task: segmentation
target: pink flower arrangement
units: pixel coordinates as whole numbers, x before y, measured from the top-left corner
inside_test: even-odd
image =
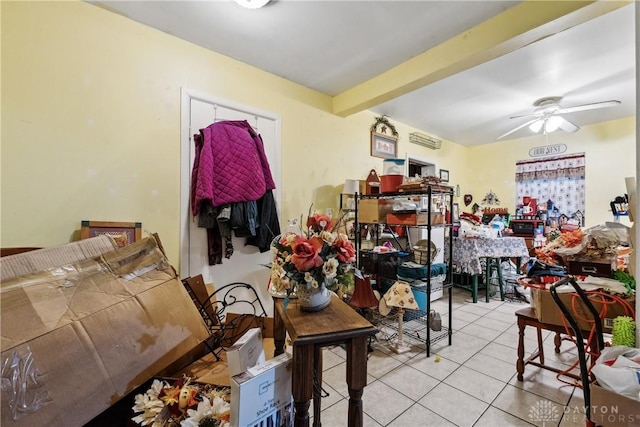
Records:
[[[291,292],[298,286],[318,287],[324,284],[328,289],[338,292],[347,292],[353,288],[355,281],[354,276],[355,248],[346,235],[332,231],[333,224],[328,216],[317,213],[309,216],[306,225],[308,231],[297,233],[289,231],[276,238],[272,244],[272,250],[274,257],[271,267],[271,284],[277,292]]]

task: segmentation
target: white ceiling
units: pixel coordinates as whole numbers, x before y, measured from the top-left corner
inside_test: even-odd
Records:
[[[477,33],[467,30],[521,3],[500,1],[347,1],[277,0],[258,10],[245,9],[228,0],[212,1],[97,1],[93,3],[170,34],[337,98],[357,89],[359,84],[377,77],[464,32],[471,36]],[[635,40],[634,7],[631,3],[583,23],[554,27],[554,34],[544,33],[539,41],[527,42],[509,52],[462,71],[430,79],[432,83],[394,98],[386,94],[367,106],[370,111],[388,115],[391,122],[399,121],[433,135],[469,146],[494,142],[498,136],[525,122],[527,118],[512,119],[508,117],[533,112],[533,102],[543,97],[560,96],[562,108],[614,99],[622,101],[620,106],[566,114],[566,118],[580,126],[634,115],[636,106],[635,85]],[[512,134],[510,138],[526,136],[530,131],[526,128]]]

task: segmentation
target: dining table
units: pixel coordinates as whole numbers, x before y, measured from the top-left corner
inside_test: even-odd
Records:
[[[483,273],[484,269],[481,260],[489,258],[515,258],[516,267],[519,271],[523,263],[529,262],[529,252],[524,237],[498,237],[494,238],[486,237],[453,237],[452,263],[455,271],[467,274],[471,276],[472,285],[454,283],[454,286],[461,287],[472,292],[473,302],[477,303],[477,294],[479,278]]]

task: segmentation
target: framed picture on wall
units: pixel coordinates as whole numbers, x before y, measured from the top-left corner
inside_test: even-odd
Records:
[[[380,133],[375,132],[371,132],[371,156],[382,158],[397,158],[397,143],[398,139],[396,137],[390,136]]]
[[[439,173],[439,177],[441,182],[449,182],[449,172],[448,170],[440,169]]]

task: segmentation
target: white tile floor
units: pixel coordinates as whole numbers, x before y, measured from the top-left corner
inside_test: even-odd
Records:
[[[388,426],[397,427],[438,426],[585,426],[582,390],[558,380],[555,373],[529,365],[525,367],[524,382],[518,382],[516,376],[516,351],[518,337],[515,312],[528,303],[513,301],[501,302],[497,295],[487,304],[483,299],[474,305],[468,292],[460,289],[453,289],[453,337],[451,347],[445,339],[432,346],[431,357],[427,358],[424,343],[410,338],[403,341],[412,346],[411,352],[399,355],[388,350],[388,346],[395,341],[386,328],[382,327],[368,359],[368,384],[363,392],[364,425],[369,427]],[[322,426],[327,427],[341,427],[347,425],[348,393],[345,381],[345,351],[340,347],[324,349],[323,389],[330,395],[322,399]],[[567,368],[578,359],[573,343],[563,342],[560,355],[553,351],[553,334],[544,335],[546,363]],[[446,297],[431,305],[440,313],[446,326],[448,306]],[[525,349],[527,354],[535,348],[535,329],[527,329]]]

